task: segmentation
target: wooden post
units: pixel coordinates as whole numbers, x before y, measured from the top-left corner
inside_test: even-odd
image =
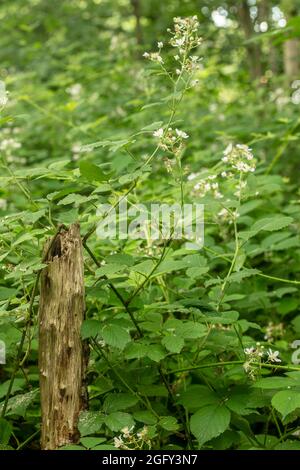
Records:
[[[67,229],[61,230],[56,236],[54,240],[48,242],[45,248],[47,266],[43,270],[41,274],[41,286],[39,310],[39,360],[41,403],[42,422],[41,437],[41,449],[46,450],[52,450],[64,445],[77,442],[79,436],[77,427],[79,412],[87,406],[87,395],[85,381],[85,376],[88,354],[86,345],[81,341],[80,332],[85,309],[84,275],[82,245],[79,224],[73,224]]]

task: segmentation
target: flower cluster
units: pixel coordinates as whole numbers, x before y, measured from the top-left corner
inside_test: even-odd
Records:
[[[153,132],[153,136],[159,139],[159,147],[166,151],[170,151],[173,155],[179,153],[182,149],[184,140],[188,139],[189,135],[183,131],[178,129],[172,130],[174,129],[171,127],[165,130],[162,127]]]
[[[8,100],[8,92],[6,90],[5,83],[2,81],[0,81],[0,106],[1,108],[5,106],[7,104]]]
[[[66,89],[67,93],[74,99],[79,99],[82,92],[82,85],[79,83],[75,83]]]
[[[174,30],[168,29],[167,31],[170,33],[171,37],[169,44],[176,49],[176,52],[174,58],[177,64],[176,71],[175,70],[177,76],[182,77],[183,73],[188,72],[191,76],[199,67],[200,57],[196,55],[192,55],[191,51],[196,48],[202,43],[202,39],[198,35],[199,22],[197,16],[191,16],[193,17],[182,18],[178,17],[174,18]],[[161,53],[164,46],[163,42],[160,41],[157,43],[158,51],[149,53],[145,51],[143,57],[159,64],[166,71],[164,68],[164,61]],[[189,86],[195,86],[198,82],[198,80],[189,81]]]
[[[223,156],[222,161],[230,164],[232,169],[242,173],[254,172],[256,168],[255,161],[252,153],[252,149],[245,145],[241,144],[233,145],[229,144],[225,150]]]
[[[260,364],[263,359],[266,358],[266,361],[272,363],[277,363],[282,361],[279,357],[279,351],[274,351],[269,348],[266,352],[263,345],[260,345],[260,343],[256,343],[256,347],[245,348],[244,351],[246,357],[246,361],[243,365],[244,371],[248,374],[250,378],[254,380],[260,368]]]
[[[231,180],[235,186],[234,195],[240,199],[242,196],[242,192],[247,185],[247,181],[240,177],[236,177],[242,174],[251,173],[255,171],[255,161],[251,150],[248,146],[241,144],[234,145],[230,144],[223,153],[222,162],[230,165],[230,168],[226,169],[223,165],[222,169],[218,172],[207,177],[201,178],[201,174],[197,173],[190,173],[187,177],[188,181],[195,181],[193,189],[197,196],[204,197],[209,192],[217,199],[222,199],[224,196],[223,186],[227,180]],[[221,209],[223,210],[218,214],[223,221],[228,220],[232,222],[233,217],[237,218],[240,214],[236,213],[231,213],[225,209]]]
[[[18,149],[21,147],[21,143],[12,138],[6,138],[8,139],[3,139],[0,143],[0,150],[9,153],[11,153],[13,150]]]
[[[16,157],[15,152],[19,150],[22,146],[21,142],[16,138],[16,134],[20,133],[20,129],[16,127],[16,128],[11,127],[7,127],[2,130],[0,138],[0,151],[2,155],[6,158],[7,162],[17,162],[21,164],[27,163],[25,158]]]
[[[81,151],[82,151],[82,144],[77,142],[73,144],[71,148],[72,154],[72,160],[75,161],[79,160]]]
[[[219,183],[215,180],[217,179],[217,175],[211,175],[206,178],[201,180],[194,185],[194,191],[198,196],[203,197],[208,193],[211,192],[213,196],[217,199],[221,199],[224,197],[223,196],[219,189]]]
[[[196,55],[188,55],[191,51],[201,45],[203,39],[198,36],[199,23],[196,15],[191,17],[183,18],[178,17],[174,18],[174,31],[169,31],[172,36],[170,43],[173,47],[177,49],[178,53],[174,57],[183,67],[183,69],[193,71],[199,67],[198,64],[200,62],[201,58]]]
[[[146,445],[149,450],[151,447],[151,441],[149,437],[149,429],[145,426],[139,431],[135,435],[133,432],[134,426],[130,428],[126,427],[121,430],[121,433],[118,437],[114,437],[114,444],[115,448],[126,450],[142,450]]]
[[[274,324],[273,322],[269,322],[266,328],[265,333],[264,339],[270,342],[274,342],[273,341],[282,337],[284,333],[284,327],[283,323]]]

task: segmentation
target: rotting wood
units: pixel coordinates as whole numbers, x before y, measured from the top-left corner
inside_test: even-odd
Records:
[[[80,411],[87,407],[87,395],[85,378],[88,355],[88,345],[81,340],[80,332],[85,310],[84,274],[82,244],[79,224],[73,224],[67,229],[63,229],[56,235],[55,239],[48,242],[45,248],[47,266],[43,270],[41,276],[41,286],[39,310],[39,362],[42,422],[41,431],[41,448],[45,450],[53,450],[67,444],[76,443],[79,437],[78,428],[78,419]]]

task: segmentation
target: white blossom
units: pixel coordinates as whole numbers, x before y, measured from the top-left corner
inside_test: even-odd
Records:
[[[80,95],[82,91],[82,85],[78,83],[76,83],[66,89],[67,93],[68,92],[72,98],[78,98]]]
[[[189,138],[189,135],[183,131],[179,130],[180,129],[175,129],[175,131],[178,137],[185,139]]]
[[[254,347],[249,347],[251,348],[245,348],[244,351],[246,355],[252,355],[254,353],[255,349]]]
[[[122,447],[124,443],[122,438],[120,437],[114,437],[114,444],[115,448],[120,448]]]
[[[272,349],[268,349],[267,353],[268,357],[268,360],[271,362],[281,362],[281,359],[279,359],[279,351],[272,351]]]
[[[164,129],[162,128],[161,128],[157,129],[157,130],[153,132],[153,136],[158,138],[162,138],[164,133]]]

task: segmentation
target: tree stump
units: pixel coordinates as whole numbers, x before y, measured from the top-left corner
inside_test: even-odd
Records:
[[[46,265],[41,274],[41,286],[39,310],[39,360],[41,403],[42,422],[41,431],[41,448],[45,450],[54,450],[64,445],[77,442],[79,435],[77,426],[80,411],[87,407],[87,395],[85,377],[88,358],[88,346],[81,340],[80,332],[85,310],[84,269],[82,244],[79,224],[73,224],[67,229],[63,229],[50,241],[45,245],[45,261]]]

